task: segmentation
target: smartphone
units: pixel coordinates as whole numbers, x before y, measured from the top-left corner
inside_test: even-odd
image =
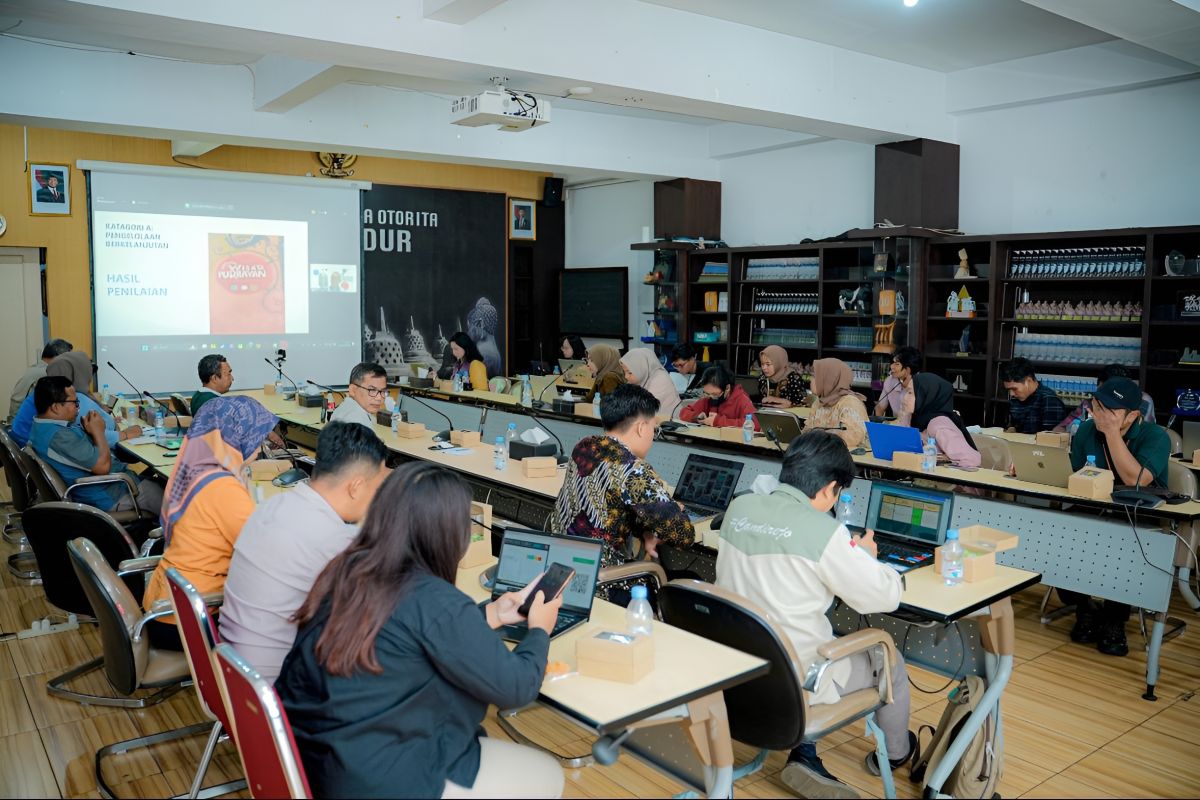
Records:
[[[543,594],[544,601],[548,602],[559,596],[566,586],[576,574],[576,570],[560,563],[556,563],[551,565],[541,577],[533,590],[519,608],[518,613],[523,617],[527,617],[535,597],[539,593]]]

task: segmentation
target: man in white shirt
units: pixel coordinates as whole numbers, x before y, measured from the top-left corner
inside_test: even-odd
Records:
[[[260,505],[248,519],[237,540],[224,589],[224,599],[219,622],[222,639],[231,643],[269,680],[275,680],[292,645],[297,627],[289,619],[303,603],[318,575],[333,557],[342,552],[358,534],[358,525],[386,474],[386,447],[373,432],[353,423],[329,423],[318,436],[315,467],[310,482],[304,482]]]
[[[15,417],[25,399],[39,379],[47,375],[47,366],[58,356],[73,349],[71,343],[63,339],[52,339],[44,346],[40,360],[26,369],[26,370],[14,385],[10,398],[9,418]]]
[[[347,395],[330,418],[333,421],[352,422],[364,425],[372,430],[376,422],[376,415],[383,406],[387,391],[387,373],[381,365],[371,362],[363,362],[355,366],[350,375]]]
[[[852,483],[856,468],[844,443],[831,433],[819,430],[793,440],[784,457],[779,486],[768,495],[750,494],[736,498],[725,513],[716,568],[717,584],[738,593],[768,612],[790,639],[804,671],[817,659],[817,648],[835,637],[826,613],[836,595],[861,614],[888,612],[898,608],[903,585],[898,573],[877,560],[873,531],[853,538],[847,528],[829,514],[842,489]],[[886,740],[892,767],[901,767],[912,755],[916,737],[908,730],[910,695],[903,659],[891,669],[893,701],[875,713]],[[858,797],[857,793],[831,775],[822,764],[813,745],[805,744],[793,750],[780,778],[801,797]],[[866,653],[832,663],[816,692],[807,698],[810,705],[838,702],[842,693],[878,685],[877,666]],[[867,770],[878,775],[875,752],[867,757]]]

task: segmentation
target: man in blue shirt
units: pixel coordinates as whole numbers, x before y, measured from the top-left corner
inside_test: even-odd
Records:
[[[122,431],[118,431],[113,417],[85,391],[80,393],[77,388],[78,412],[77,416],[73,421],[81,426],[83,418],[90,412],[96,412],[103,421],[106,434],[106,440],[110,447],[120,441],[141,436],[143,432],[139,426],[131,426]],[[11,422],[11,434],[18,445],[23,447],[29,441],[36,411],[33,393],[31,391],[22,402]],[[72,386],[72,371],[69,363],[57,358],[46,367],[46,375],[51,377],[58,376],[64,377]]]
[[[104,421],[98,412],[91,411],[82,418],[82,427],[70,424],[79,417],[80,400],[69,380],[61,376],[48,376],[35,383],[33,395],[37,415],[33,421],[30,443],[37,454],[59,473],[70,486],[87,476],[116,474],[126,470],[125,463],[113,459],[106,434]],[[124,483],[115,482],[83,487],[72,493],[72,498],[106,511],[134,510],[133,496]],[[151,481],[137,481],[138,489],[138,508],[158,512],[162,506],[163,492],[159,485]]]

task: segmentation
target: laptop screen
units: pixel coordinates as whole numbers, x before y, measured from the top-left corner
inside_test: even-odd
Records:
[[[735,492],[743,467],[742,463],[719,458],[690,454],[687,459],[673,498],[684,503],[714,509],[723,510],[727,507]]]
[[[952,508],[952,494],[875,481],[872,486],[866,526],[876,531],[922,544],[939,545],[944,542]]]
[[[554,563],[561,563],[574,569],[576,574],[563,593],[563,609],[586,615],[590,613],[600,567],[602,543],[598,540],[549,534],[525,530],[507,530],[504,534],[496,575],[494,595],[522,589]]]

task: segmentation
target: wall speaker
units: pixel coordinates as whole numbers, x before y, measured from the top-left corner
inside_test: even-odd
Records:
[[[547,208],[559,207],[562,203],[564,180],[560,178],[547,177],[544,182],[544,186],[542,202],[543,206]]]

